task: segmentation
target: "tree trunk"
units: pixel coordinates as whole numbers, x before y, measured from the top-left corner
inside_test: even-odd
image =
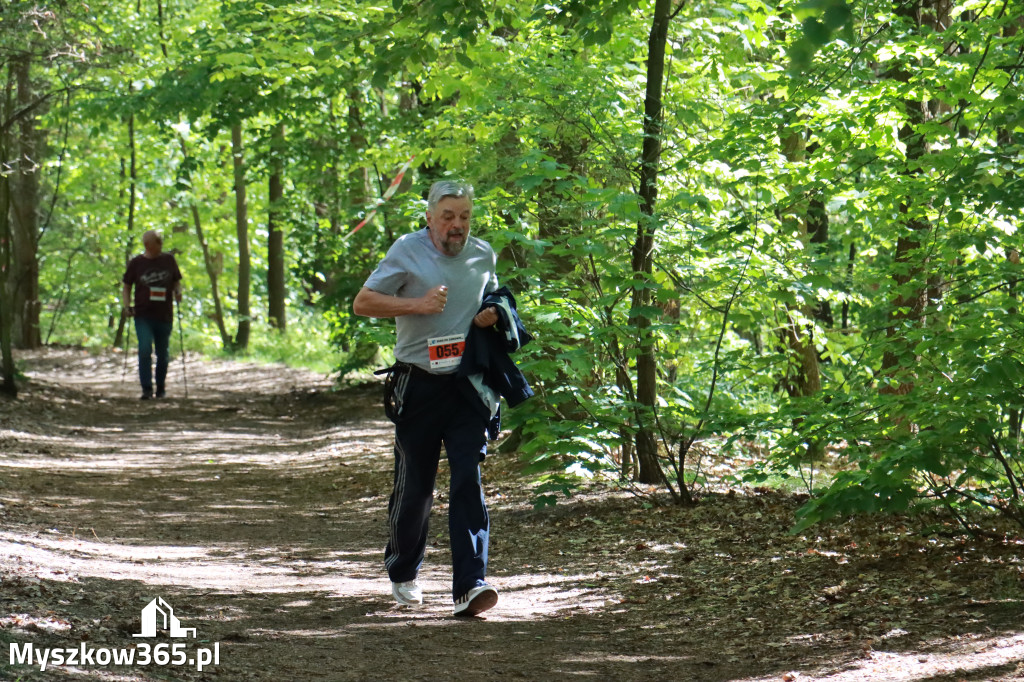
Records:
[[[912,392],[914,383],[912,373],[901,368],[901,356],[913,352],[904,330],[909,325],[920,326],[927,299],[927,278],[924,274],[925,264],[919,251],[923,240],[931,227],[914,206],[916,202],[912,196],[906,196],[900,207],[903,229],[897,240],[893,278],[897,291],[889,317],[889,325],[886,331],[887,347],[883,355],[882,375],[894,378],[897,384],[883,386],[882,392],[904,395]],[[899,137],[906,147],[906,166],[903,173],[908,179],[920,174],[920,161],[930,152],[927,138],[919,128],[930,116],[928,102],[916,99],[907,99],[903,105],[906,121],[899,131]],[[920,28],[923,18],[922,1],[917,1],[898,6],[897,14],[909,19]],[[909,83],[910,73],[902,66],[893,72],[893,79],[905,84]]]
[[[370,168],[366,161],[357,161],[351,165],[343,184],[349,214],[353,215],[370,204],[370,189],[371,185]],[[358,159],[365,159],[365,153],[369,145],[364,133],[365,125],[361,111],[362,97],[359,89],[355,87],[349,89],[345,125],[348,138],[349,149],[356,154]],[[349,354],[351,367],[371,363],[379,354],[379,344],[365,335],[357,335],[355,346],[346,338],[342,344],[345,352]],[[361,271],[368,272],[373,266],[363,260],[375,252],[366,249],[361,256],[351,257],[350,265],[357,272]],[[394,235],[390,224],[382,210],[378,215],[378,219],[386,233],[388,244],[393,243]],[[337,284],[337,273],[332,272],[336,269],[330,267],[331,287],[334,291]],[[342,206],[341,194],[338,194],[337,208]],[[341,183],[335,182],[336,191],[342,189]],[[387,188],[386,184],[378,190],[382,193]]]
[[[11,240],[10,217],[10,179],[8,174],[0,172],[0,380],[0,392],[12,396],[17,395],[16,374],[12,346],[12,322],[11,317],[12,299],[8,285],[8,276],[11,264],[10,244]],[[0,129],[0,165],[6,165],[8,161],[9,135],[5,130]],[[8,120],[10,109],[10,89],[9,82],[0,105],[0,120]]]
[[[549,285],[540,293],[542,300],[575,299],[582,307],[587,305],[586,297],[579,294],[579,279],[576,262],[568,246],[571,238],[582,233],[583,214],[580,203],[565,188],[568,184],[561,178],[548,178],[535,188],[535,201],[537,213],[538,238],[547,241],[552,245],[536,263]],[[560,129],[543,146],[544,153],[551,157],[566,176],[580,175],[583,171],[582,158],[586,142],[570,130]],[[541,340],[538,358],[551,367],[551,373],[544,380],[553,386],[565,386],[587,381],[585,377],[573,376],[566,364],[559,360],[560,349]],[[576,400],[558,404],[558,412],[562,418],[572,421],[588,420],[588,413]]]
[[[790,397],[805,397],[817,394],[821,390],[820,372],[817,353],[813,335],[814,325],[813,321],[820,313],[820,303],[812,305],[786,305],[786,321],[779,332],[792,360],[785,370],[783,382]],[[798,208],[795,215],[783,216],[787,223],[794,224],[801,247],[810,260],[814,261],[813,245],[827,240],[828,224],[824,207],[819,200]],[[797,131],[786,137],[783,143],[783,153],[790,162],[803,161],[806,156],[805,143],[802,132]]]
[[[190,200],[190,210],[196,235],[203,253],[204,263],[211,285],[211,293],[214,303],[214,320],[218,328],[223,347],[230,350],[233,344],[232,340],[226,328],[219,291],[218,276],[218,269],[205,237],[197,204],[194,195]],[[189,151],[184,137],[179,136],[179,141],[185,162],[184,166],[188,167]]]
[[[652,281],[654,239],[657,228],[655,213],[658,189],[658,179],[662,142],[662,101],[665,52],[672,0],[656,0],[648,47],[646,92],[644,110],[643,141],[639,183],[640,208],[644,216],[638,223],[637,235],[632,254],[632,267],[634,278],[631,319],[636,331],[636,344],[637,398],[640,405],[637,416],[636,450],[639,463],[638,481],[646,483],[662,483],[662,472],[659,464],[655,422],[657,399],[657,366],[651,322],[646,310],[652,304],[651,291],[648,287]]]
[[[283,122],[274,128],[271,143],[271,173],[269,178],[268,229],[268,315],[270,326],[283,332],[286,328],[286,305],[285,260],[283,224],[283,196],[282,159],[285,136],[285,130]]]
[[[1019,280],[1016,276],[1007,279],[1006,286],[1010,302],[1007,308],[1007,319],[1004,323],[1008,327],[1015,325],[1019,327],[1018,288]],[[1021,443],[1022,429],[1024,425],[1024,415],[1017,407],[1008,407],[1007,412],[1008,433],[1011,439],[1020,448]],[[997,148],[1002,149],[1009,149],[1014,142],[1014,133],[1006,127],[1000,127],[997,131]],[[1007,247],[1005,254],[1008,262],[1012,264],[1019,274],[1021,263],[1021,252],[1018,248]],[[1003,36],[1010,39],[1018,34],[1020,28],[1016,25],[1009,24],[1003,27]]]
[[[360,110],[361,96],[358,88],[351,88],[348,93],[348,103],[346,115],[346,130],[351,151],[357,154],[362,158],[367,150],[368,143],[363,132],[364,124]],[[368,204],[368,197],[369,169],[365,164],[355,163],[349,170],[347,181],[347,201],[350,210],[353,214]],[[340,200],[335,208],[340,208]]]
[[[545,180],[536,189],[536,198],[539,238],[552,243],[555,248],[545,255],[544,262],[546,269],[553,281],[570,283],[576,266],[572,255],[566,247],[569,239],[579,234],[583,218],[581,205],[563,191],[564,181],[559,178]],[[556,138],[548,141],[544,146],[544,150],[569,176],[583,173],[581,158],[586,148],[586,140],[570,131],[563,130]]]
[[[1006,283],[1006,288],[1010,302],[1006,309],[1008,325],[1020,324],[1017,287],[1019,281],[1016,277],[1008,279]],[[1022,412],[1016,407],[1007,407],[1007,416],[1008,431],[1011,439],[1019,444],[1022,432]],[[1019,250],[1007,247],[1006,252],[1007,261],[1019,270],[1021,263],[1021,255]]]
[[[190,209],[194,227],[204,256],[204,264],[211,283],[211,292],[214,302],[214,317],[222,342],[223,347],[228,350],[232,349],[233,343],[227,330],[224,318],[223,309],[219,292],[218,269],[213,256],[210,252],[202,227],[200,214],[196,203],[193,199]]]
[[[128,172],[129,182],[128,205],[126,221],[126,233],[128,237],[126,242],[125,263],[126,267],[132,256],[132,246],[134,242],[135,228],[135,220],[137,169],[137,154],[134,123],[134,114],[129,114],[128,120],[129,164]],[[122,307],[114,342],[114,347],[121,347],[125,343],[124,334],[127,327],[127,313]],[[122,178],[124,175],[124,164],[122,158]]]
[[[17,109],[31,112],[21,117],[18,125],[19,135],[16,147],[17,155],[13,176],[14,184],[10,198],[11,206],[11,267],[9,284],[12,288],[12,308],[13,340],[16,347],[29,349],[41,347],[39,283],[38,242],[40,191],[39,177],[41,145],[41,137],[36,127],[37,110],[33,110],[33,89],[30,75],[31,65],[28,57],[15,60],[12,64],[17,88]]]
[[[234,173],[234,189],[236,202],[236,229],[238,244],[238,287],[237,291],[238,311],[238,324],[237,331],[233,344],[233,351],[245,351],[248,346],[251,327],[250,293],[251,281],[251,269],[245,179],[245,170],[242,140],[242,124],[236,124],[231,128],[232,150]]]
[[[844,292],[848,294],[852,291],[854,282],[854,271],[857,253],[856,242],[851,242],[848,251]],[[849,327],[849,315],[850,311],[849,300],[849,295],[843,301],[841,314],[842,318],[841,323],[841,327],[845,332]]]
[[[830,255],[832,248],[829,242],[830,225],[825,198],[818,194],[810,199],[807,211],[807,231],[809,238],[808,246],[812,254],[813,262],[818,260],[821,256]],[[814,318],[831,329],[836,325],[830,302],[826,299],[820,299],[815,302],[813,310]],[[834,278],[835,273],[819,267],[816,272]]]

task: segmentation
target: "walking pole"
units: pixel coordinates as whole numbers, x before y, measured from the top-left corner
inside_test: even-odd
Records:
[[[181,352],[184,386],[184,390],[185,398],[188,399],[188,390],[186,364],[185,352],[183,342],[183,335],[182,318],[180,300],[176,306],[179,330],[179,337]]]
[[[124,357],[121,384],[123,384],[125,380],[127,369],[129,352],[130,350],[130,339],[131,331],[130,327],[132,318],[126,317],[125,327],[123,340],[124,346]]]

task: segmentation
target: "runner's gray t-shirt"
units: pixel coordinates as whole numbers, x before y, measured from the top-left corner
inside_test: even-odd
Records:
[[[437,374],[454,373],[458,368],[458,364],[431,368],[427,341],[467,334],[473,319],[480,307],[484,295],[498,289],[495,253],[488,243],[476,237],[470,237],[460,254],[454,257],[445,255],[436,248],[430,238],[428,229],[421,229],[416,232],[404,235],[396,241],[363,286],[376,292],[406,298],[419,298],[435,287],[445,284],[448,288],[447,301],[443,313],[431,315],[404,315],[396,317],[397,339],[394,353],[397,360],[408,363]]]

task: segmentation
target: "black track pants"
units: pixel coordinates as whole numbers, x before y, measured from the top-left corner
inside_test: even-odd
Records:
[[[489,522],[480,476],[480,464],[486,453],[486,422],[480,411],[479,398],[468,380],[415,372],[404,383],[402,414],[396,425],[394,487],[388,507],[389,540],[385,552],[385,564],[392,582],[403,582],[416,578],[424,557],[434,486],[442,443],[445,447],[451,473],[449,504],[449,524],[453,570],[453,599],[457,599],[485,578],[488,552]]]

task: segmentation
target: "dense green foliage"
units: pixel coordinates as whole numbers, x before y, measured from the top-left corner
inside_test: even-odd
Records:
[[[219,281],[227,318],[238,321],[239,263],[231,130],[242,133],[252,246],[252,321],[266,328],[268,179],[281,165],[289,305],[325,319],[348,371],[382,362],[392,335],[388,323],[353,317],[350,300],[396,236],[420,226],[425,187],[444,174],[468,178],[478,189],[473,229],[500,250],[500,275],[517,292],[526,322],[539,339],[519,358],[539,397],[505,416],[529,470],[542,478],[541,494],[571,487],[573,475],[605,473],[628,478],[638,474],[640,435],[653,430],[661,453],[657,477],[681,502],[710,481],[703,465],[707,455],[750,462],[746,482],[795,480],[814,493],[800,524],[839,514],[941,504],[966,522],[971,507],[992,508],[1024,524],[1024,467],[1020,454],[1024,335],[1018,305],[1020,221],[1024,201],[1023,6],[1008,2],[788,2],[670,2],[655,210],[641,200],[646,95],[655,2],[463,2],[459,0],[312,3],[292,1],[166,2],[3,5],[2,53],[11,94],[18,59],[31,61],[34,94],[46,101],[31,111],[47,143],[37,169],[45,190],[37,208],[47,218],[38,243],[44,341],[112,340],[118,317],[117,277],[144,228],[163,228],[187,275],[187,325],[208,342],[231,341],[215,325],[213,281]],[[658,400],[638,397],[638,359],[653,340]],[[413,168],[371,223],[351,234],[410,157]],[[19,108],[10,94],[4,109],[4,150],[17,149]],[[638,265],[638,239],[653,234],[651,272]]]

